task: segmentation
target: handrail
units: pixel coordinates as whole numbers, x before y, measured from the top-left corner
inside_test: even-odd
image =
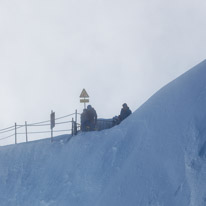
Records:
[[[0,139],[1,140],[7,139],[15,135],[16,134],[13,134],[11,135]]]
[[[28,141],[28,135],[31,134],[40,134],[51,133],[52,139],[53,137],[52,133],[69,132],[71,131],[72,136],[73,135],[77,134],[77,129],[78,131],[81,127],[81,124],[77,122],[76,123],[77,118],[78,117],[76,116],[81,114],[76,111],[76,112],[71,114],[62,116],[57,118],[55,118],[55,125],[62,125],[66,124],[71,123],[71,129],[68,129],[70,128],[65,129],[62,127],[58,130],[53,130],[53,128],[51,128],[51,120],[48,120],[39,122],[31,123],[27,124],[27,122],[25,122],[25,125],[19,125],[15,123],[15,126],[11,126],[0,130],[0,135],[3,134],[8,133],[10,132],[10,135],[0,138],[0,141],[3,140],[7,139],[11,137],[15,137],[15,143],[17,143],[17,135],[26,135],[26,141]],[[98,122],[106,122],[111,123],[114,121],[111,119],[98,119]],[[76,117],[71,119],[73,120],[67,121],[61,121],[59,122],[57,121],[72,116]],[[41,131],[36,130],[37,127],[47,127],[47,129],[42,131],[39,129]],[[28,127],[29,128],[32,127],[36,129],[33,131],[28,131]],[[25,128],[25,131],[18,131],[23,128]],[[99,129],[101,130],[105,128],[105,127],[104,125],[102,129],[101,126]],[[109,128],[112,126],[105,126],[108,127]],[[48,129],[48,126],[50,130],[46,130]],[[11,132],[12,132],[14,133],[11,134]]]
[[[0,141],[15,136],[15,144],[16,142],[17,135],[26,135],[26,141],[28,141],[28,134],[38,134],[51,133],[51,130],[49,131],[30,131],[30,132],[26,130],[30,127],[36,127],[34,128],[41,127],[51,126],[51,120],[47,120],[45,121],[44,121],[32,123],[27,124],[27,122],[25,122],[25,125],[17,124],[15,122],[15,126],[11,126],[6,128],[0,129],[0,135],[3,134],[8,133],[14,131],[12,135],[9,135],[5,137],[1,138],[0,137]],[[55,125],[61,125],[69,123],[73,124],[71,125],[72,129],[68,129],[52,130],[52,132],[56,133],[59,132],[68,132],[72,131],[72,135],[73,133],[73,125],[74,121],[72,117],[72,122],[71,120],[69,121],[56,122]],[[75,116],[75,122],[78,114],[76,109],[76,112],[71,114],[66,115],[56,118],[55,117],[55,121],[69,117],[76,115]],[[25,132],[23,132],[17,131],[22,128],[25,128]],[[80,124],[76,122],[76,124],[80,125]]]
[[[45,123],[50,122],[50,120],[48,120],[44,121],[35,123],[32,123],[32,125],[39,125]]]
[[[6,133],[12,131],[16,130],[14,129],[16,128],[9,130],[2,132],[0,132],[0,134]]]
[[[63,122],[55,123],[56,125],[61,124],[71,123],[73,121],[65,121],[67,122]]]
[[[10,127],[2,129],[0,129],[0,131],[2,131],[12,128],[16,127],[14,126],[10,126]]]
[[[43,124],[39,125],[33,124],[27,124],[27,127],[37,127],[46,126],[50,126],[50,124]],[[24,124],[23,126],[25,126]]]
[[[54,119],[57,120],[65,118],[76,114],[74,113],[71,114],[57,118]]]

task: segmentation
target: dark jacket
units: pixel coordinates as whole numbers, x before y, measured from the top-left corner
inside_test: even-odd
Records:
[[[87,117],[90,122],[95,123],[96,123],[97,119],[97,114],[95,109],[94,108],[91,108],[87,109]]]
[[[126,118],[132,113],[130,109],[129,108],[129,107],[125,108],[122,108],[120,114],[119,119],[120,117],[120,121],[124,120]]]
[[[84,113],[81,114],[81,124],[83,124],[88,121],[87,111],[86,110],[82,112]]]
[[[82,131],[86,131],[87,130],[88,122],[87,110],[85,108],[83,112],[81,115],[81,129]]]

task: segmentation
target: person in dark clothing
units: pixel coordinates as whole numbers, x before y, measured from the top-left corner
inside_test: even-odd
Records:
[[[119,117],[120,122],[124,120],[126,118],[132,113],[130,109],[129,108],[125,102],[122,106],[123,106],[123,109],[122,107]]]
[[[95,128],[97,121],[97,114],[95,109],[90,105],[88,105],[87,108],[87,112],[88,122],[89,130],[91,131],[95,130]]]
[[[83,131],[87,131],[88,129],[88,120],[87,109],[84,109],[82,114],[81,115],[81,130]]]
[[[120,123],[120,119],[119,116],[114,116],[112,119],[112,125],[114,126],[119,124]]]

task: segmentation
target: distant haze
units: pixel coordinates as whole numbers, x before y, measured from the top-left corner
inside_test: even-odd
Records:
[[[55,110],[57,117],[72,113],[76,108],[80,113],[84,107],[79,101],[79,95],[84,87],[90,96],[90,102],[96,110],[99,117],[108,118],[118,114],[124,101],[128,104],[133,112],[135,110],[160,88],[206,58],[206,47],[205,43],[206,31],[206,0],[176,0],[172,1],[166,0],[126,0],[74,0],[27,0],[11,1],[1,0],[0,5],[0,95],[1,99],[0,114],[0,129],[9,126],[15,122],[21,123],[26,120],[32,122],[48,119],[51,110]]]

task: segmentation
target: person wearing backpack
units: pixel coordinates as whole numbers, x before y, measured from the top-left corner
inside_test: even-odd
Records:
[[[87,115],[88,121],[89,131],[94,131],[95,129],[95,128],[97,121],[97,114],[95,109],[90,105],[88,105],[87,108]]]
[[[84,109],[82,114],[81,115],[81,131],[87,131],[88,129],[88,120],[87,109]]]
[[[122,108],[119,116],[119,118],[120,122],[127,118],[132,112],[131,111],[125,102],[122,106],[124,107]]]

